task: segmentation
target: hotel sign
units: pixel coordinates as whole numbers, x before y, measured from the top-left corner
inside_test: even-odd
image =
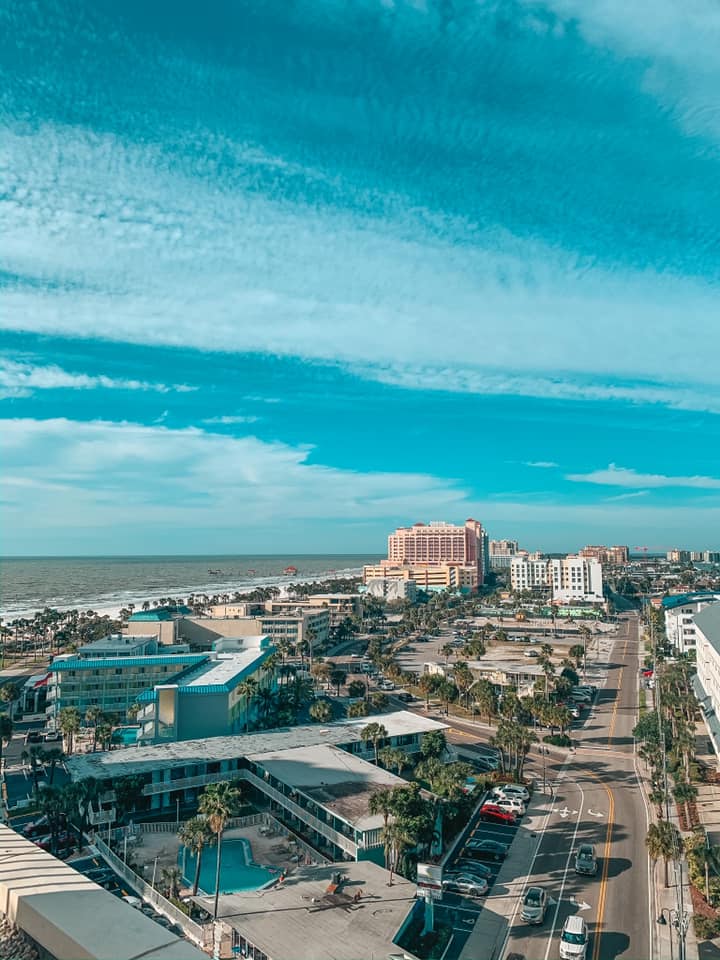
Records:
[[[417,895],[427,899],[442,900],[442,866],[434,864],[427,864],[417,863]]]

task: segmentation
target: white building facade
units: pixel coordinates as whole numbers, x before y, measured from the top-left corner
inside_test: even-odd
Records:
[[[511,589],[515,591],[529,591],[541,588],[550,588],[553,602],[560,604],[581,603],[604,603],[603,588],[602,566],[596,559],[578,556],[569,556],[559,559],[535,558],[518,556],[512,559],[510,570]]]
[[[687,653],[696,649],[697,645],[697,628],[695,622],[695,616],[709,604],[720,600],[720,593],[707,592],[690,594],[672,595],[663,599],[662,604],[664,613],[666,636],[668,641],[678,653]]]

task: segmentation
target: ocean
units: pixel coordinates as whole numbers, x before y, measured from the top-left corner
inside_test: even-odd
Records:
[[[377,562],[377,555],[243,555],[11,558],[0,559],[0,616],[5,620],[31,615],[44,608],[92,610],[111,613],[132,602],[139,608],[143,602],[163,597],[185,598],[189,593],[208,593],[245,592],[259,586],[285,586],[294,582],[359,575],[364,564]],[[282,572],[292,565],[298,572],[291,575]]]

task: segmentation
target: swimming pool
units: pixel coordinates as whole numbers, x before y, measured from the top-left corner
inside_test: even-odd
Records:
[[[274,870],[255,864],[252,858],[252,850],[250,842],[246,838],[224,839],[222,849],[220,892],[231,893],[258,889],[277,879],[280,872],[279,868]],[[203,849],[199,885],[200,890],[209,895],[215,892],[215,877],[217,862],[217,848],[213,846]],[[196,860],[194,852],[182,846],[177,859],[185,881],[189,885],[193,884]]]
[[[112,735],[112,741],[116,743],[121,743],[125,746],[135,745],[137,742],[137,738],[140,731],[140,727],[122,727],[115,730]]]

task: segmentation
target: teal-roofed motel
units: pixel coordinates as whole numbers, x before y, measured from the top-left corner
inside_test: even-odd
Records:
[[[62,708],[75,707],[83,717],[89,708],[97,707],[119,724],[125,721],[131,708],[138,706],[139,742],[152,743],[231,734],[254,725],[257,715],[256,696],[248,696],[242,684],[249,678],[256,680],[257,690],[272,688],[275,682],[274,671],[262,668],[275,650],[266,636],[218,640],[210,652],[189,653],[186,648],[148,648],[144,655],[134,655],[138,638],[119,636],[105,638],[84,648],[85,654],[57,658],[51,663],[47,713],[51,726],[55,724]],[[97,655],[116,650],[116,656]]]

